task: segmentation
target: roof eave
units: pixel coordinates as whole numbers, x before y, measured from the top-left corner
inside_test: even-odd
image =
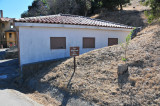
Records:
[[[59,27],[64,28],[71,28],[76,29],[74,28],[79,29],[89,29],[104,30],[117,30],[130,31],[134,28],[133,27],[127,28],[111,27],[107,27],[99,26],[93,26],[83,25],[79,25],[65,24],[56,24],[42,23],[28,23],[24,22],[26,23],[20,22],[15,22],[15,26],[20,27],[48,27],[61,28]]]

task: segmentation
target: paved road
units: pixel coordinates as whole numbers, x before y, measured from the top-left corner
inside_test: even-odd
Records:
[[[6,60],[0,60],[0,88],[7,88],[5,87],[9,88],[9,87],[14,80],[15,78],[19,76],[18,67],[19,69],[18,63],[18,59],[10,59]]]
[[[15,90],[7,89],[5,88],[13,88],[13,89],[15,88],[13,82],[14,84],[14,79],[19,76],[19,70],[18,72],[19,67],[18,63],[18,59],[9,59],[1,60],[0,58],[0,106],[43,106],[35,102],[26,96],[26,95],[19,92]],[[3,51],[5,50],[0,49],[0,55],[3,55]]]
[[[0,90],[0,106],[44,106],[42,105],[41,105],[35,102],[25,95],[17,91],[9,89],[4,89],[6,90]]]

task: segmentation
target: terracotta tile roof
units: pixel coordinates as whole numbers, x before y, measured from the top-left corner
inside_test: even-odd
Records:
[[[0,21],[5,22],[7,22],[13,19],[14,18],[10,18],[4,17],[6,18],[0,18]]]
[[[94,26],[109,27],[120,28],[133,29],[133,27],[125,25],[120,24],[107,21],[96,19],[94,19],[86,17],[74,15],[64,14],[59,14],[57,15],[41,16],[35,17],[31,17],[18,19],[14,20],[17,22],[30,23],[43,23],[58,24],[63,24],[78,25]]]

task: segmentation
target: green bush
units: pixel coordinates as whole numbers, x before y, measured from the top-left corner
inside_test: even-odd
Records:
[[[144,12],[144,13],[148,18],[148,23],[151,23],[153,20],[158,19],[160,18],[160,0],[148,0],[145,2],[144,3],[145,6],[150,6],[151,8],[151,9]]]

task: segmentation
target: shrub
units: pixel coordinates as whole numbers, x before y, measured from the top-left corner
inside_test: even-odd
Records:
[[[148,23],[151,23],[153,20],[158,19],[160,18],[160,11],[159,13],[160,9],[160,0],[146,0],[144,4],[145,6],[149,6],[152,8],[150,10],[146,11],[145,10],[145,14],[148,18]]]
[[[121,44],[122,47],[124,51],[124,57],[123,57],[120,59],[126,63],[127,59],[127,57],[126,54],[127,56],[128,46],[134,32],[134,30],[137,28],[134,28],[126,38],[126,42],[123,44]]]

